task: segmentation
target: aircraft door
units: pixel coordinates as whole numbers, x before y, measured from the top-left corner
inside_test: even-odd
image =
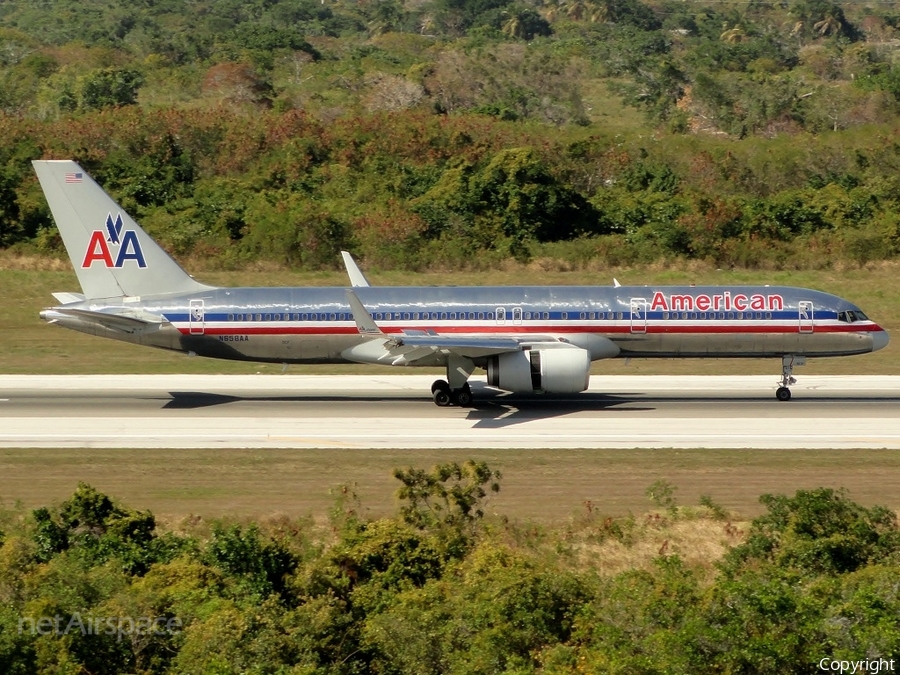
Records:
[[[512,309],[513,318],[513,322],[516,326],[522,324],[523,315],[523,311],[521,307],[516,307]]]
[[[643,298],[631,298],[631,318],[630,323],[631,333],[640,334],[646,333],[647,327],[647,309],[648,301]]]
[[[189,333],[192,335],[203,335],[205,330],[204,301],[201,299],[190,299],[189,320]]]
[[[799,333],[812,333],[814,330],[814,313],[813,302],[809,301],[801,301],[798,303]]]
[[[506,312],[505,308],[501,307],[497,307],[495,316],[497,324],[506,324]]]

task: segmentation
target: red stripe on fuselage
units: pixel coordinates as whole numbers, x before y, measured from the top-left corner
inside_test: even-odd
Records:
[[[439,335],[458,334],[474,335],[487,334],[517,335],[566,333],[625,334],[643,335],[648,334],[727,334],[766,333],[789,334],[840,333],[866,333],[883,331],[882,327],[872,324],[865,324],[858,327],[852,325],[816,324],[813,331],[800,331],[798,324],[788,325],[696,325],[640,324],[640,331],[633,331],[631,325],[601,326],[592,325],[588,326],[557,325],[539,326],[465,326],[411,327],[380,326],[385,334],[395,335],[410,331],[423,332],[433,332]],[[204,328],[204,335],[354,335],[359,334],[356,326],[319,326],[311,327],[289,326],[222,327],[207,324]],[[184,335],[191,334],[189,325],[177,328]]]

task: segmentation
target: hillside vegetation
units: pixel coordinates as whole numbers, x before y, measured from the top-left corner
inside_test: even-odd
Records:
[[[794,0],[785,3],[643,2],[636,0],[255,0],[162,0],[151,2],[50,0],[42,3],[10,2],[0,6],[0,247],[57,255],[61,246],[27,160],[43,157],[74,157],[177,256],[205,258],[232,269],[256,261],[312,269],[337,265],[339,248],[350,248],[370,266],[385,269],[489,269],[506,259],[557,258],[574,267],[698,259],[720,266],[779,268],[859,264],[894,257],[900,249],[900,116],[900,67],[896,63],[900,18],[893,4]]]
[[[900,653],[900,633],[897,629],[900,535],[895,514],[881,507],[864,508],[839,491],[819,489],[760,498],[767,512],[749,524],[734,525],[722,508],[706,497],[698,508],[679,507],[671,484],[659,480],[646,491],[659,510],[640,518],[608,519],[588,508],[584,517],[553,529],[483,518],[488,496],[499,489],[501,476],[484,463],[471,462],[393,471],[400,484],[396,514],[375,520],[362,517],[351,486],[340,489],[328,525],[277,517],[263,523],[207,522],[194,516],[175,526],[159,527],[152,513],[129,509],[83,483],[62,505],[32,511],[4,510],[0,516],[0,668],[7,675],[154,673],[408,674],[551,673],[813,673],[822,659],[870,662],[865,672],[889,671],[880,661]]]

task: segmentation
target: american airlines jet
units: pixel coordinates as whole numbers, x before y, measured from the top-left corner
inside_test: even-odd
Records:
[[[73,161],[34,161],[34,166],[83,292],[53,294],[61,304],[40,313],[46,321],[89,334],[214,358],[277,363],[355,363],[446,368],[447,379],[434,382],[431,393],[437,406],[472,404],[469,376],[478,368],[485,369],[490,386],[513,392],[576,393],[588,389],[591,362],[611,358],[654,358],[747,357],[781,359],[781,379],[775,395],[780,402],[790,400],[793,368],[807,358],[862,354],[885,348],[890,337],[855,305],[837,296],[803,288],[762,286],[668,287],[543,287],[371,287],[348,254],[344,254],[351,283],[348,288],[228,288],[203,285],[187,274]]]

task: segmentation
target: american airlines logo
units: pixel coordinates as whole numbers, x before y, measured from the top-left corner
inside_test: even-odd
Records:
[[[703,294],[694,295],[688,294],[672,294],[668,296],[658,291],[654,293],[649,311],[747,311],[778,311],[784,309],[784,301],[782,296],[778,294],[765,295],[755,294],[732,293],[728,291],[713,295]]]
[[[129,259],[135,261],[140,268],[146,268],[146,264],[139,240],[135,231],[131,230],[123,230],[123,222],[121,214],[117,214],[114,220],[110,213],[106,218],[105,230],[96,230],[92,232],[82,264],[82,268],[90,268],[94,263],[100,261],[106,268],[122,268]]]

